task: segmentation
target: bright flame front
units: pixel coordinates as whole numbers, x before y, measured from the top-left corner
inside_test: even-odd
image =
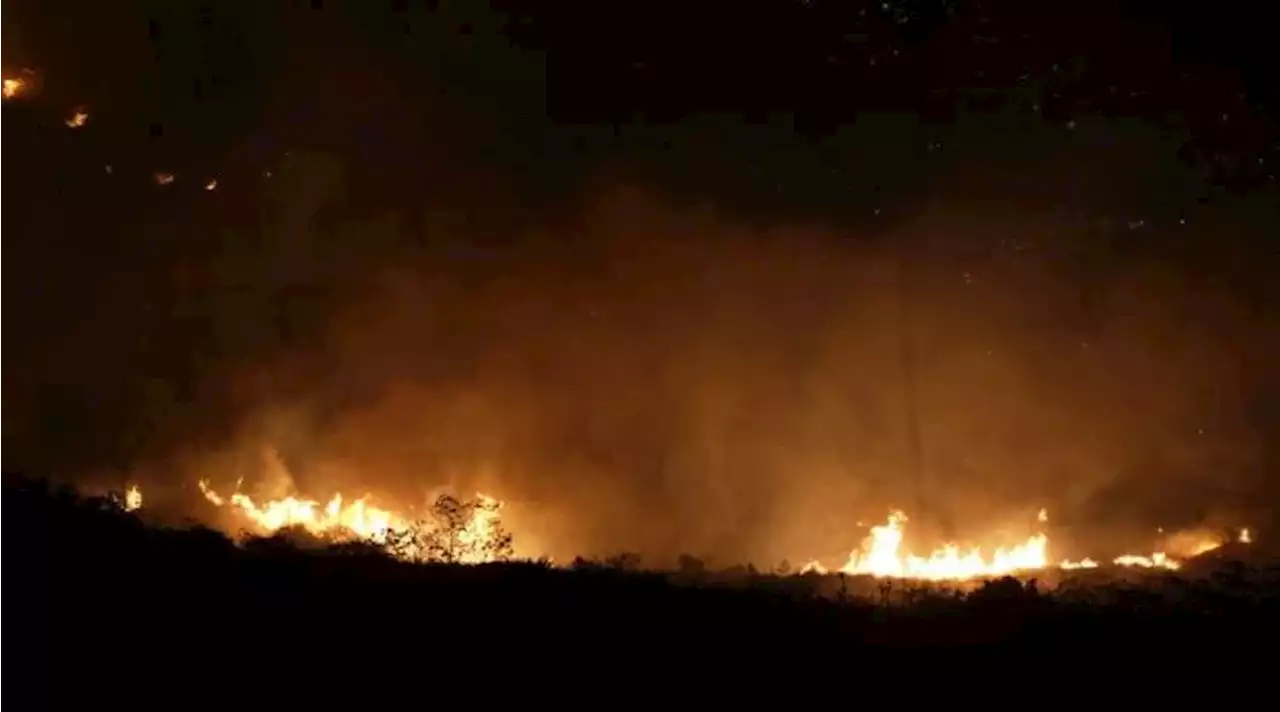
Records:
[[[936,549],[926,556],[918,556],[902,550],[903,531],[907,518],[903,512],[895,511],[890,514],[886,524],[872,527],[861,548],[851,553],[847,562],[840,570],[846,574],[933,580],[953,580],[1004,575],[1027,570],[1041,569],[1048,566],[1048,538],[1042,534],[1035,534],[1019,545],[1008,548],[996,548],[988,557],[978,546],[965,551],[955,544],[948,544]]]
[[[1017,545],[986,550],[981,547],[963,548],[956,544],[944,544],[921,556],[904,548],[904,531],[908,518],[902,511],[893,510],[884,524],[873,526],[859,548],[851,552],[839,573],[884,578],[902,578],[938,581],[977,579],[1053,568],[1075,570],[1100,568],[1099,561],[1089,558],[1051,562],[1048,536],[1038,531]],[[210,488],[206,481],[197,482],[205,499],[215,506],[229,508],[252,523],[260,532],[269,533],[296,526],[318,536],[386,544],[397,534],[423,525],[401,514],[369,504],[366,497],[348,501],[339,493],[326,502],[291,496],[259,503],[238,489],[226,497]],[[460,554],[452,560],[462,563],[479,563],[492,560],[487,544],[501,538],[501,501],[479,493],[476,502],[466,508],[466,518],[453,532]],[[1226,539],[1204,531],[1189,531],[1167,538],[1178,557],[1198,555],[1225,545]],[[1125,554],[1109,560],[1114,566],[1169,570],[1180,570],[1184,561],[1163,550],[1148,554]],[[124,507],[131,511],[143,506],[143,493],[133,485],[125,492]],[[799,572],[825,574],[829,571],[818,561],[810,561]],[[408,559],[419,558],[418,548],[412,545],[394,552]],[[1240,543],[1252,542],[1252,533],[1242,528],[1233,538]],[[1039,523],[1047,522],[1047,513],[1042,509],[1036,518]]]
[[[345,532],[359,538],[377,541],[383,540],[390,529],[405,529],[410,525],[409,521],[386,510],[368,505],[364,497],[345,504],[341,494],[336,494],[326,503],[322,504],[318,501],[292,497],[258,503],[248,496],[237,491],[225,498],[210,488],[206,481],[199,481],[198,486],[207,500],[217,506],[230,505],[264,531],[271,532],[290,527],[301,527],[316,535]]]
[[[887,578],[902,578],[941,581],[1001,576],[1051,568],[1048,536],[1037,532],[1015,546],[991,549],[988,556],[981,547],[964,548],[955,544],[945,544],[924,555],[916,555],[903,549],[904,529],[908,519],[903,512],[896,510],[891,512],[885,524],[873,527],[859,549],[853,550],[840,573]],[[1183,561],[1163,550],[1148,554],[1125,554],[1112,559],[1111,563],[1118,567],[1155,569],[1175,571],[1182,567]],[[1169,542],[1181,556],[1193,557],[1221,547],[1225,540],[1203,531],[1191,531],[1171,537]],[[1083,570],[1099,568],[1100,564],[1095,559],[1086,558],[1078,560],[1061,560],[1055,566],[1062,570]],[[827,569],[815,560],[800,568],[800,573],[827,573]],[[1252,540],[1249,529],[1242,529],[1235,539],[1246,544]],[[1041,509],[1035,518],[1042,524],[1048,521],[1048,511]]]
[[[388,544],[393,533],[406,532],[423,525],[408,517],[370,505],[365,497],[348,502],[338,493],[326,503],[294,496],[259,503],[237,490],[226,498],[209,487],[208,482],[200,481],[198,487],[206,500],[218,507],[229,506],[263,532],[270,533],[292,527],[300,527],[317,536],[368,541],[377,544]],[[494,549],[490,544],[500,537],[501,501],[483,494],[477,494],[476,505],[467,509],[467,519],[456,531],[455,561],[462,563],[482,563],[492,560]],[[411,543],[397,553],[407,558],[417,558],[421,553],[416,545]]]

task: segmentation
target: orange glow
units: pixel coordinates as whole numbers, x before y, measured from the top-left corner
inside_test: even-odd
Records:
[[[3,99],[7,100],[19,97],[27,90],[27,82],[21,78],[15,77],[5,77],[3,80]]]
[[[89,115],[84,109],[78,109],[64,122],[67,127],[74,129],[83,127],[88,121]]]
[[[843,574],[939,581],[958,581],[1025,573],[1055,568],[1067,571],[1097,569],[1102,565],[1093,558],[1051,561],[1047,534],[1035,532],[1016,545],[987,549],[946,543],[918,556],[904,547],[904,532],[908,517],[901,511],[893,510],[884,524],[873,526],[859,548],[852,551],[838,572]],[[257,532],[267,535],[293,526],[332,541],[363,541],[386,546],[391,553],[410,560],[423,558],[418,544],[397,548],[390,545],[415,528],[435,526],[401,512],[372,505],[367,497],[348,499],[338,493],[325,502],[294,496],[258,502],[237,488],[229,496],[218,493],[202,480],[196,484],[207,501],[242,518]],[[492,560],[485,545],[500,538],[502,502],[480,493],[472,506],[462,508],[463,519],[452,532],[461,553],[455,560],[461,563],[479,563]],[[1177,571],[1185,561],[1161,550],[1148,554],[1124,554],[1110,559],[1112,566]],[[1226,543],[1201,531],[1188,531],[1168,538],[1190,556],[1212,550]],[[125,497],[125,508],[131,511],[143,506],[143,493],[137,486],[130,486]],[[813,559],[799,568],[798,573],[826,575],[829,571],[822,563]],[[1236,539],[1244,544],[1253,541],[1249,529],[1240,529]],[[1042,509],[1035,519],[1042,524],[1048,520],[1047,513]]]
[[[228,506],[239,515],[249,520],[260,533],[269,534],[286,528],[299,527],[317,536],[338,540],[367,541],[376,544],[387,544],[399,533],[406,532],[423,525],[410,517],[370,505],[367,496],[347,502],[341,494],[336,494],[326,502],[289,496],[281,499],[259,502],[237,491],[226,497],[211,489],[204,480],[196,483],[207,501],[219,507]],[[469,510],[467,519],[456,532],[460,563],[482,563],[491,559],[486,554],[492,550],[486,545],[498,536],[497,525],[501,518],[502,502],[483,494],[477,494],[477,506]],[[414,545],[398,554],[410,559],[418,558],[421,554]]]
[[[1164,552],[1155,552],[1149,556],[1128,554],[1117,557],[1112,561],[1116,565],[1126,567],[1156,568],[1172,570],[1176,570],[1181,567],[1181,563],[1168,557]]]
[[[941,581],[953,581],[1014,574],[1051,568],[1048,536],[1036,532],[1018,545],[990,549],[988,554],[980,547],[963,548],[950,542],[937,547],[924,555],[915,555],[903,549],[903,533],[908,519],[902,511],[892,511],[885,524],[873,527],[859,549],[852,552],[846,564],[839,570],[843,573],[888,578],[904,578]],[[1182,567],[1184,561],[1163,550],[1148,554],[1125,554],[1111,559],[1112,565],[1129,568],[1145,568],[1175,571]],[[1220,547],[1225,542],[1203,531],[1189,531],[1169,538],[1183,556],[1193,557]],[[1055,567],[1064,570],[1083,570],[1099,568],[1100,564],[1091,557],[1078,560],[1060,560]],[[800,573],[826,573],[826,569],[818,561],[812,561],[801,568]],[[1041,509],[1036,518],[1040,524],[1048,521],[1047,510]],[[1239,540],[1243,542],[1249,537],[1248,529],[1240,531]]]
[[[407,520],[388,511],[368,505],[364,498],[344,503],[343,495],[337,494],[324,504],[314,500],[291,497],[258,503],[245,494],[234,492],[228,497],[224,497],[211,489],[205,481],[199,481],[198,486],[207,500],[218,507],[229,505],[263,531],[268,533],[289,527],[301,527],[316,535],[337,531],[346,531],[362,539],[381,540],[392,527],[402,529],[410,524]]]
[[[1065,570],[1093,569],[1099,566],[1097,562],[1087,557],[1078,561],[1065,560],[1059,563],[1059,567]]]
[[[880,577],[905,578],[932,580],[956,580],[1000,575],[1045,568],[1048,564],[1047,552],[1048,540],[1044,534],[1035,534],[1022,543],[1008,548],[995,548],[988,557],[978,546],[965,550],[954,544],[946,544],[923,556],[918,556],[902,550],[903,532],[907,517],[902,511],[890,512],[887,524],[873,527],[860,548],[851,553],[841,572],[849,574],[864,574]]]
[[[126,511],[134,511],[140,509],[143,505],[143,498],[141,490],[135,485],[130,485],[125,492],[124,505]]]

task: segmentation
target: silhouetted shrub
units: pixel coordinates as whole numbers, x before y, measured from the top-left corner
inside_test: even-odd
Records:
[[[239,542],[205,528],[174,529],[146,526],[134,512],[39,483],[21,482],[4,488],[6,607],[9,640],[20,640],[25,654],[5,672],[31,675],[37,660],[59,660],[59,669],[96,666],[122,678],[139,670],[166,677],[190,669],[227,669],[226,648],[279,650],[268,669],[279,678],[310,676],[340,650],[344,666],[374,659],[417,660],[434,671],[501,659],[544,660],[551,654],[610,660],[655,655],[696,665],[794,658],[820,650],[862,670],[899,663],[898,651],[941,662],[960,648],[988,659],[1087,651],[1088,661],[1166,653],[1171,646],[1226,650],[1259,645],[1279,620],[1280,569],[1228,567],[1226,575],[1196,579],[1160,575],[1115,582],[1094,574],[1053,591],[1010,577],[987,582],[965,593],[962,587],[839,576],[762,574],[749,567],[713,572],[694,557],[683,557],[679,571],[667,574],[638,570],[639,557],[624,554],[600,564],[579,559],[565,569],[542,562],[499,561],[469,567],[441,562],[450,555],[415,563],[399,560],[377,544],[323,541],[298,530]],[[21,632],[29,622],[38,622],[38,635]]]
[[[385,545],[387,550],[397,557],[416,561],[449,563],[474,563],[510,560],[513,556],[513,536],[503,526],[497,516],[487,517],[483,515],[496,515],[499,504],[479,499],[463,502],[449,495],[441,495],[432,505],[427,518],[416,522],[406,530],[388,532]]]

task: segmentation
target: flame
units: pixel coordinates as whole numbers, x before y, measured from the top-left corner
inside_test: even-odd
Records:
[[[853,551],[841,571],[848,574],[864,574],[880,577],[907,578],[931,580],[953,580],[1010,574],[1021,571],[1045,568],[1048,564],[1047,552],[1048,540],[1044,534],[1035,534],[1019,545],[1009,548],[996,548],[988,558],[977,546],[966,551],[954,544],[948,544],[936,549],[927,556],[918,556],[901,552],[904,525],[908,518],[902,511],[892,511],[886,524],[873,527],[860,549]]]
[[[24,93],[27,87],[26,81],[17,77],[5,77],[3,80],[3,99],[12,99],[18,97]]]
[[[124,507],[126,511],[134,511],[140,509],[143,504],[143,496],[139,487],[135,485],[131,485],[126,490],[124,500]]]
[[[174,174],[162,171],[154,173],[154,179],[157,184],[162,186],[164,185],[168,185],[174,182],[175,178]]]
[[[205,185],[204,189],[207,191],[211,191],[215,190],[218,184],[217,179],[210,179]]]
[[[1078,561],[1065,560],[1059,563],[1059,568],[1066,570],[1093,569],[1098,568],[1099,564],[1092,559],[1086,557]]]
[[[493,539],[497,533],[496,526],[500,519],[500,510],[503,504],[495,499],[486,495],[478,493],[477,495],[480,505],[473,510],[469,519],[459,536],[462,547],[465,551],[479,550],[484,543]]]
[[[908,519],[902,511],[891,511],[886,524],[873,527],[859,549],[853,551],[840,571],[846,574],[929,580],[958,580],[1007,575],[1049,568],[1048,536],[1037,532],[1015,547],[993,549],[988,557],[979,546],[964,550],[956,544],[944,544],[922,557],[903,550],[904,526]],[[1183,561],[1163,550],[1148,554],[1125,554],[1110,560],[1114,566],[1156,569],[1175,571],[1183,567]],[[1223,546],[1223,539],[1204,531],[1190,531],[1175,535],[1169,539],[1179,553],[1189,558]],[[1100,563],[1091,557],[1078,560],[1060,560],[1056,566],[1063,570],[1099,569]],[[801,573],[826,573],[826,569],[817,561],[812,561],[801,568]],[[1236,538],[1242,542],[1252,541],[1248,529],[1242,529]],[[1047,510],[1040,509],[1036,520],[1042,524],[1048,521]]]
[[[382,541],[389,530],[407,528],[410,521],[389,511],[369,505],[364,497],[344,504],[344,497],[339,493],[323,504],[315,500],[292,497],[258,503],[248,496],[237,491],[225,498],[209,487],[208,483],[202,480],[197,483],[201,492],[210,503],[220,507],[230,504],[240,515],[248,519],[264,532],[271,532],[290,527],[301,527],[318,536],[341,532],[363,539],[374,541]]]
[[[1013,547],[992,549],[989,556],[979,546],[966,549],[950,543],[939,546],[926,555],[915,555],[903,548],[906,513],[894,509],[883,525],[873,526],[860,547],[852,552],[838,573],[883,578],[905,578],[938,581],[955,581],[1023,573],[1055,567],[1065,571],[1096,569],[1102,565],[1095,559],[1063,560],[1050,565],[1048,536],[1037,532]],[[230,509],[266,535],[289,527],[299,527],[315,535],[338,540],[361,540],[381,545],[389,543],[391,534],[410,530],[417,525],[409,516],[371,505],[366,497],[348,501],[340,492],[325,502],[293,496],[259,502],[241,492],[239,480],[231,494],[225,496],[212,489],[204,479],[196,483],[205,499],[217,507]],[[490,560],[486,545],[497,538],[503,502],[484,494],[478,494],[475,504],[466,510],[468,518],[455,534],[460,563],[480,563]],[[1148,554],[1125,554],[1111,559],[1112,566],[1178,571],[1184,561],[1163,550]],[[1226,541],[1205,531],[1187,531],[1168,538],[1191,556],[1221,547]],[[123,504],[130,512],[143,506],[143,492],[136,485],[128,487]],[[826,575],[829,569],[815,559],[799,568],[798,573]],[[1252,543],[1250,529],[1240,529],[1234,538],[1241,543]],[[414,546],[395,552],[408,559],[416,559],[419,553]],[[1036,518],[1039,523],[1048,522],[1047,512],[1041,509]]]
[[[1149,556],[1128,554],[1117,557],[1113,560],[1113,564],[1124,567],[1157,568],[1171,570],[1178,570],[1182,565],[1180,561],[1170,558],[1163,552],[1155,552]]]
[[[76,109],[70,117],[64,122],[66,126],[73,129],[83,127],[88,121],[89,115],[84,109]]]
[[[218,507],[229,506],[263,533],[272,533],[289,527],[300,527],[314,535],[341,540],[361,540],[376,544],[388,543],[390,533],[410,530],[416,524],[411,518],[369,504],[366,496],[349,502],[339,493],[323,504],[319,501],[291,496],[259,503],[237,490],[225,497],[213,490],[205,480],[196,483],[206,500]],[[476,493],[476,505],[468,510],[469,517],[456,536],[459,563],[483,563],[491,559],[487,545],[498,536],[497,526],[501,519],[502,502],[482,493]],[[400,553],[406,558],[415,558],[419,552],[411,545]]]

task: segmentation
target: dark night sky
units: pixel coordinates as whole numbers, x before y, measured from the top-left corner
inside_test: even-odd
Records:
[[[896,256],[908,255],[928,505],[949,525],[981,524],[1003,508],[1045,501],[1082,522],[1203,520],[1247,510],[1280,494],[1277,284],[1280,150],[1274,79],[1263,71],[1265,21],[1243,1],[1165,12],[1160,4],[815,0],[554,2],[33,2],[4,4],[3,73],[34,69],[35,91],[4,103],[4,467],[72,477],[139,476],[175,483],[268,441],[282,450],[302,484],[402,489],[495,471],[487,485],[545,519],[540,535],[551,547],[770,556],[839,532],[842,517],[920,497],[904,457]],[[79,130],[62,125],[77,105],[91,116]]]

